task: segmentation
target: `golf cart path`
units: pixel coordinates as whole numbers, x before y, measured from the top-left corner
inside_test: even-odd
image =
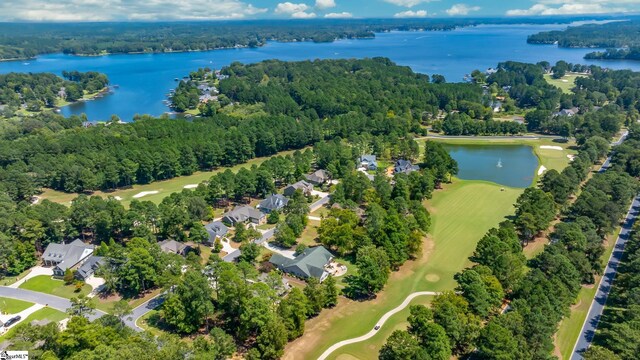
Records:
[[[413,299],[420,296],[435,296],[441,294],[440,292],[426,291],[416,292],[409,294],[400,305],[386,313],[382,316],[375,326],[380,328],[371,330],[367,333],[359,337],[341,341],[333,345],[326,350],[322,354],[317,360],[325,360],[331,353],[344,346],[364,341],[373,337],[390,317],[401,311],[408,306]]]

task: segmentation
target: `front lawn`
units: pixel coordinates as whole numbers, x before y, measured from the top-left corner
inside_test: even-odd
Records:
[[[55,279],[47,275],[40,275],[27,280],[26,282],[19,286],[19,288],[40,292],[65,298],[69,298],[76,297],[81,294],[88,295],[92,289],[90,285],[84,284],[81,290],[77,292],[74,285],[65,285],[62,280]]]
[[[23,324],[27,324],[35,320],[48,320],[52,322],[58,322],[68,317],[69,316],[65,313],[55,309],[46,307],[36,311],[27,317],[19,324],[13,327],[6,333],[0,337],[0,342],[4,340],[9,338],[15,331],[15,329]]]
[[[20,300],[10,298],[0,297],[0,313],[7,314],[15,314],[20,312],[34,305],[33,303],[28,302]]]

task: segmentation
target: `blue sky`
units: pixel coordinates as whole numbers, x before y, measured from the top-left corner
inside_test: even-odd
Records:
[[[622,13],[640,13],[640,0],[295,0],[289,1],[267,0],[0,0],[0,21],[26,20],[31,21],[103,21],[126,20],[198,20],[294,18],[300,19],[311,18],[395,18],[410,17],[419,18],[442,17],[571,15]]]

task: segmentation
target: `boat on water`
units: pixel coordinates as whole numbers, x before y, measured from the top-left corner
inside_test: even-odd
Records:
[[[501,160],[502,159],[499,159],[497,164],[496,167],[501,168],[503,167]]]

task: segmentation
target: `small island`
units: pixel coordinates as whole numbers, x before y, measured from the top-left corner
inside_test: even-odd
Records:
[[[0,113],[2,117],[10,117],[18,115],[32,115],[48,111],[55,111],[64,106],[81,101],[91,100],[104,95],[108,90],[109,79],[105,74],[94,72],[63,71],[62,77],[49,73],[11,73],[0,75]]]

